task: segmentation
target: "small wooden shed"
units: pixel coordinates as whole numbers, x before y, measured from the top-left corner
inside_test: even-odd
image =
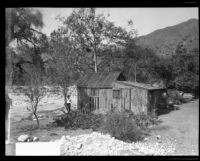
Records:
[[[131,82],[127,81],[124,75],[121,72],[116,71],[112,72],[91,73],[87,74],[83,77],[77,82],[77,101],[78,109],[82,109],[86,107],[90,108],[90,110],[96,113],[105,113],[113,109],[117,109],[118,111],[122,111],[126,109],[132,110],[135,113],[143,112],[147,113],[147,111],[151,110],[159,104],[163,106],[165,105],[165,99],[163,99],[162,94],[167,91],[162,88],[157,88],[149,85],[138,83]]]
[[[135,82],[125,81],[116,81],[112,83],[113,97],[113,107],[117,109],[118,111],[129,110],[133,111],[135,114],[143,112],[147,114],[147,113],[152,111],[153,109],[160,108],[165,108],[166,106],[166,99],[163,94],[167,92],[165,88],[158,87],[154,87],[148,84],[144,84]]]

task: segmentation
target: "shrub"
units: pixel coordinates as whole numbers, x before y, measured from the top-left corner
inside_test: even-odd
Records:
[[[60,118],[57,118],[54,120],[54,124],[56,124],[56,126],[64,126],[66,130],[67,129],[75,129],[79,128],[86,129],[92,128],[91,129],[95,130],[101,126],[103,119],[102,115],[101,114],[85,113],[84,113],[80,111],[71,111],[71,112],[64,115]]]
[[[173,90],[171,89],[167,91],[168,95],[167,103],[171,105],[172,104],[180,104],[185,101],[184,100],[183,96],[181,96],[181,95],[177,90]]]
[[[140,114],[135,114],[131,111],[129,110],[125,110],[124,113],[125,115],[134,120],[136,125],[137,125],[137,127],[144,130],[148,128],[148,127],[152,125],[156,125],[162,121],[160,119],[159,121],[157,114],[156,116],[155,112],[150,112],[147,114],[143,113],[145,112],[138,113]]]
[[[129,117],[123,113],[114,112],[112,113],[108,113],[106,117],[106,122],[105,120],[104,128],[105,132],[109,133],[109,134],[117,139],[119,139],[125,141],[136,141],[141,140],[143,135],[142,131],[138,128],[133,119]]]
[[[140,127],[142,129],[146,129],[150,126],[152,125],[156,125],[161,121],[155,116],[153,116],[149,114],[147,115],[143,113],[139,113],[141,114],[133,115],[133,119],[134,119],[138,127]]]

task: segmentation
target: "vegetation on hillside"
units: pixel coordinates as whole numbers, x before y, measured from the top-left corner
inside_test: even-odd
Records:
[[[187,21],[174,26],[167,27],[159,30],[157,30],[147,35],[139,37],[137,43],[142,46],[145,47],[151,48],[155,53],[157,55],[160,57],[172,56],[175,53],[177,45],[181,42],[183,42],[184,46],[189,52],[193,50],[195,48],[199,48],[199,23],[197,19],[191,19]]]

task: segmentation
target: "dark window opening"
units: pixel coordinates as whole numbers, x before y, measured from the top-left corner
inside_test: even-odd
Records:
[[[120,90],[113,90],[113,98],[119,99],[120,97]]]

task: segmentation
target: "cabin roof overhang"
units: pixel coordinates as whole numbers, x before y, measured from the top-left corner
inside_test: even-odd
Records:
[[[117,81],[113,82],[113,86],[114,84],[114,83],[123,85],[125,89],[126,88],[138,88],[150,91],[161,90],[166,90],[166,88],[160,87],[155,87],[148,84],[139,83],[135,82],[125,81]]]

